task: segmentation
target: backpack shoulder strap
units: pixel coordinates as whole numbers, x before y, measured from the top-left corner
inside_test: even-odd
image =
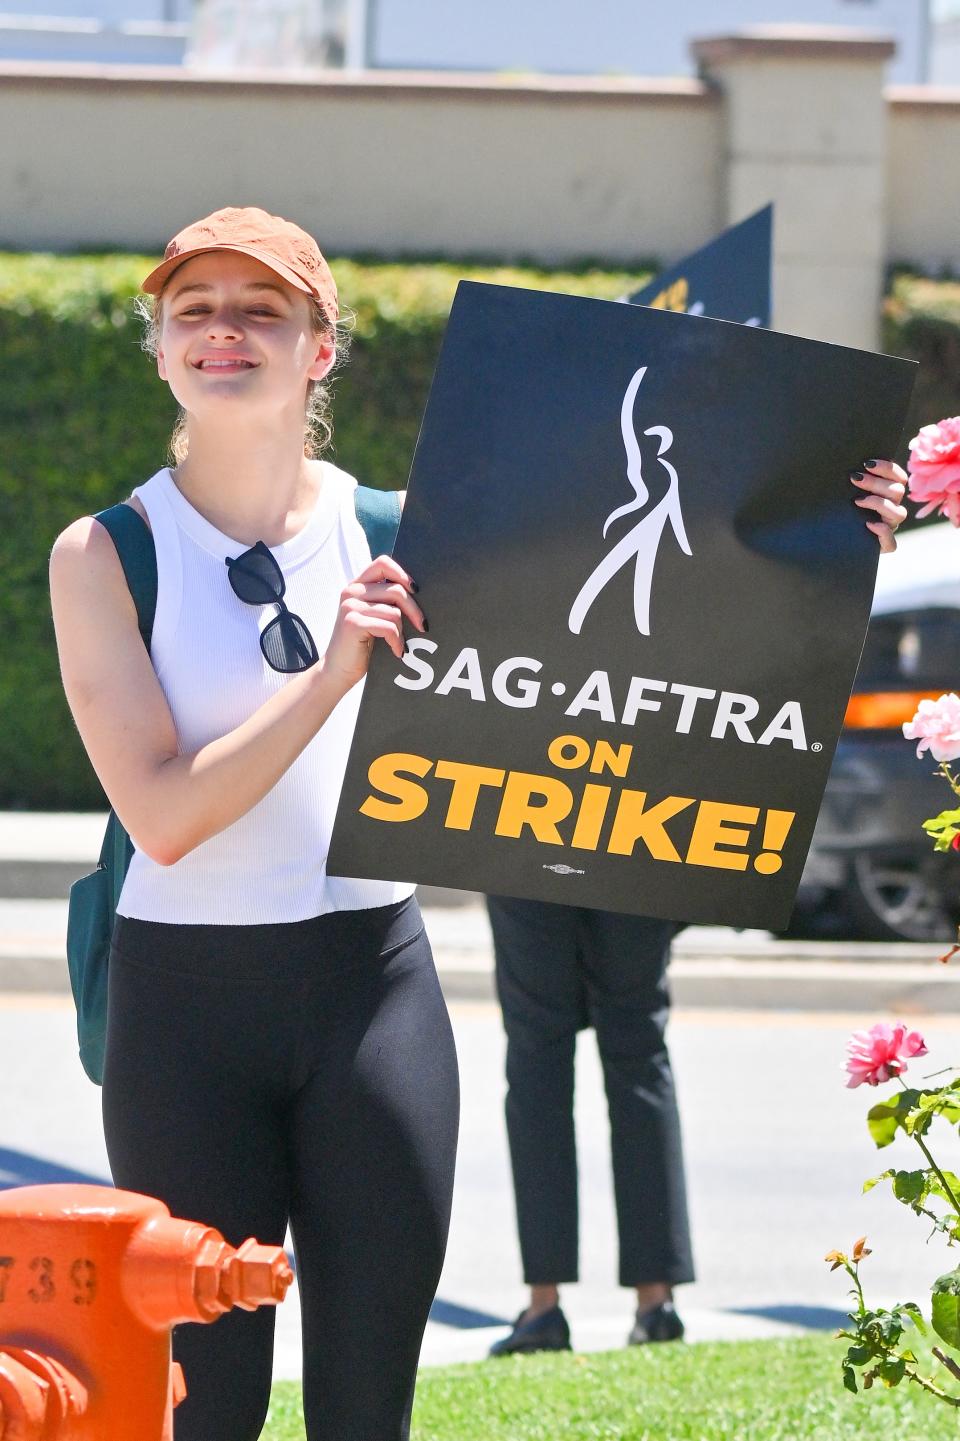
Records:
[[[145,646],[149,652],[156,609],[158,585],[156,550],[152,532],[140,514],[129,505],[120,503],[95,514],[95,518],[108,531],[117,551],[127,584],[136,608],[139,630]],[[112,809],[109,814],[99,860],[99,868],[106,872],[110,889],[111,912],[115,912],[132,853],[132,842]]]
[[[358,485],[354,493],[355,514],[365,533],[372,557],[384,554],[392,554],[401,517],[401,508],[398,494],[394,491],[385,491]]]
[[[111,907],[116,911],[126,874],[133,852],[133,846],[129,836],[112,808],[109,813],[98,865],[107,872],[109,878]]]
[[[117,551],[129,590],[136,606],[140,633],[149,651],[156,609],[158,581],[155,543],[149,527],[137,511],[125,503],[119,503],[100,512],[93,517],[109,532]]]

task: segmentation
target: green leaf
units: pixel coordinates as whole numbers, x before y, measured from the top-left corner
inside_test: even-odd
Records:
[[[951,1121],[960,1118],[960,1099],[951,1087],[943,1087],[930,1091],[920,1093],[905,1120],[908,1129],[912,1129],[922,1117],[932,1119],[936,1115],[942,1115]]]
[[[923,828],[932,834],[949,826],[960,826],[960,808],[946,809],[933,818],[928,819],[922,822]]]
[[[868,1363],[872,1359],[874,1352],[870,1346],[862,1344],[859,1344],[849,1347],[845,1359],[845,1364],[856,1366],[862,1366]]]
[[[843,1384],[845,1388],[853,1394],[857,1394],[858,1390],[856,1375],[852,1368],[845,1366],[843,1368]]]
[[[888,1388],[896,1387],[905,1375],[906,1363],[902,1357],[893,1358],[889,1357],[883,1359],[879,1364],[877,1369],[881,1379]]]
[[[942,1170],[943,1177],[952,1193],[952,1197],[936,1175],[931,1173],[929,1180],[928,1193],[938,1196],[947,1201],[952,1205],[955,1199],[960,1199],[960,1179],[952,1171]]]
[[[924,1169],[913,1171],[896,1171],[893,1176],[893,1191],[896,1198],[904,1204],[914,1204],[923,1201],[928,1191],[928,1174]]]
[[[935,1280],[931,1289],[934,1294],[949,1294],[960,1295],[960,1265],[951,1271],[943,1274]]]
[[[871,1136],[879,1149],[893,1142],[898,1127],[907,1131],[913,1113],[925,1094],[914,1089],[904,1089],[873,1106],[868,1113],[867,1121]],[[929,1125],[930,1116],[924,1113],[926,1120],[925,1125]]]
[[[942,811],[937,817],[922,822],[923,829],[935,839],[935,850],[940,851],[946,851],[951,848],[954,837],[960,833],[960,809]]]
[[[960,1350],[960,1268],[942,1276],[935,1281],[933,1287],[931,1319],[934,1331],[952,1348]]]
[[[882,1102],[872,1107],[868,1113],[867,1122],[871,1137],[879,1150],[892,1143],[895,1138],[897,1130],[901,1123],[897,1100],[891,1102]]]
[[[880,1312],[874,1324],[887,1346],[895,1346],[901,1338],[903,1327],[903,1323],[897,1312],[885,1313]]]
[[[868,1179],[863,1184],[863,1194],[867,1194],[882,1181],[892,1179],[896,1173],[893,1169],[888,1169],[879,1175]]]

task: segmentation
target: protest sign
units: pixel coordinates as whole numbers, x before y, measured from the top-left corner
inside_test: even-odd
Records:
[[[773,205],[768,205],[738,224],[729,228],[707,245],[689,255],[639,290],[624,298],[630,303],[765,327],[770,326],[772,310],[771,287]]]
[[[421,430],[395,555],[417,581],[430,633],[410,636],[403,662],[378,645],[368,676],[328,861],[331,874],[410,880],[695,922],[782,928],[793,903],[866,628],[879,550],[846,472],[896,448],[916,368],[909,362],[713,320],[609,302],[463,282],[458,290]]]

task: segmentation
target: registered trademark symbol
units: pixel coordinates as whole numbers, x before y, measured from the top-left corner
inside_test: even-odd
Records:
[[[823,748],[822,743],[818,742],[813,742],[810,749],[814,752],[821,752]]]

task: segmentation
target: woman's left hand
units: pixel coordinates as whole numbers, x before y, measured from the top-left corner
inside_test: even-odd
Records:
[[[867,528],[877,536],[882,551],[888,553],[895,550],[897,544],[894,533],[899,525],[907,518],[908,513],[902,502],[906,492],[907,476],[901,467],[892,461],[881,459],[871,459],[863,463],[862,469],[849,472],[851,481],[862,494],[854,503],[859,507],[877,514],[867,521]]]

